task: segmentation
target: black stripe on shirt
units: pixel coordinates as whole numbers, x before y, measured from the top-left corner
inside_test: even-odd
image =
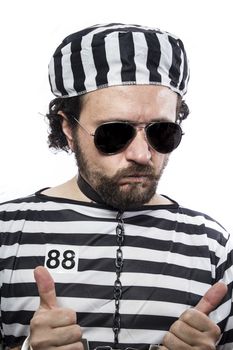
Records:
[[[124,259],[123,272],[128,273],[142,273],[151,274],[151,277],[162,274],[168,276],[175,276],[178,278],[182,278],[195,281],[206,283],[207,281],[212,282],[211,276],[209,271],[193,268],[188,268],[184,266],[181,266],[163,262],[142,261],[138,260],[128,260]],[[75,272],[84,272],[88,270],[103,272],[115,272],[115,259],[105,258],[99,259],[79,259],[78,269],[79,270]],[[6,259],[4,265],[4,269],[8,269],[10,270],[14,268],[15,271],[20,270],[35,269],[37,266],[44,265],[45,257],[21,257],[17,258],[13,256]]]
[[[125,300],[145,300],[168,302],[180,304],[180,303],[195,306],[201,297],[193,293],[184,291],[167,288],[132,286],[123,286],[123,294],[122,298]],[[58,297],[75,298],[102,299],[113,300],[113,286],[104,286],[88,284],[74,283],[59,283],[55,282],[56,288],[56,293]],[[38,296],[38,291],[35,283],[22,283],[8,284],[4,283],[2,289],[2,297],[6,298],[11,297],[33,297]]]
[[[170,328],[171,324],[175,322],[177,318],[173,317],[154,315],[139,315],[121,314],[121,328],[139,329],[158,330],[167,330]],[[78,312],[77,314],[79,322],[82,327],[99,327],[99,326],[111,328],[113,326],[112,313],[88,313]]]
[[[70,234],[66,233],[45,233],[37,232],[36,234],[30,233],[24,233],[18,232],[15,234],[5,234],[2,240],[2,245],[8,246],[10,247],[14,242],[22,245],[39,244],[51,244],[71,246],[84,246],[82,245],[93,247],[115,247],[117,246],[115,233],[111,231],[112,234],[97,234],[74,233]],[[171,236],[171,240],[165,240],[147,237],[135,236],[136,237],[126,235],[123,247],[138,248],[153,250],[165,252],[179,254],[182,256],[210,258],[214,261],[218,262],[219,258],[214,254],[216,253],[210,251],[205,244],[198,246],[187,245],[180,242],[174,242]],[[175,233],[177,237],[179,233]],[[10,240],[7,240],[8,236]]]

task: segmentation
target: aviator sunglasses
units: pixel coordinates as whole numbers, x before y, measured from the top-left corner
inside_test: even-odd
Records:
[[[91,136],[94,137],[94,143],[97,149],[104,154],[111,155],[121,152],[129,145],[136,135],[138,129],[144,129],[145,131],[147,142],[153,149],[160,153],[166,154],[171,152],[178,147],[181,141],[183,133],[179,124],[173,122],[165,121],[151,122],[145,126],[141,126],[142,123],[131,123],[127,121],[113,121],[104,123],[98,126],[94,133],[90,133],[75,117],[72,118],[79,124],[81,128]]]

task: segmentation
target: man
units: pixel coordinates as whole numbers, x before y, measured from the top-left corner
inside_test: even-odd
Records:
[[[51,102],[48,115],[50,126],[49,145],[54,148],[73,151],[76,158],[79,172],[78,176],[57,187],[44,189],[31,196],[15,200],[1,205],[1,326],[4,345],[11,348],[18,347],[24,342],[23,348],[31,347],[35,350],[54,349],[66,350],[104,347],[172,350],[193,349],[233,349],[232,292],[232,238],[220,225],[208,216],[183,207],[173,200],[157,193],[157,186],[170,154],[180,144],[182,137],[181,121],[189,114],[182,96],[186,93],[189,74],[188,64],[182,41],[171,34],[155,29],[134,25],[110,24],[94,26],[68,36],[57,49],[49,65],[50,84],[56,99]]]

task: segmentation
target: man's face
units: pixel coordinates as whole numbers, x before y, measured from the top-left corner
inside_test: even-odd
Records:
[[[144,204],[153,204],[154,197],[159,180],[168,160],[168,155],[159,153],[152,148],[147,142],[144,129],[138,129],[136,136],[124,150],[114,155],[105,155],[99,152],[95,147],[93,137],[89,135],[79,126],[73,136],[73,148],[77,161],[79,171],[86,180],[99,194],[106,203],[114,207],[122,210],[135,208]],[[83,107],[80,116],[79,121],[90,133],[94,133],[97,127],[104,122],[115,121],[126,121],[147,124],[153,121],[165,120],[174,122],[176,118],[176,113],[177,95],[169,89],[164,86],[122,86],[102,89],[88,94],[83,98]]]

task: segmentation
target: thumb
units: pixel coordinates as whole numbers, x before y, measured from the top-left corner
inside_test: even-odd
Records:
[[[40,307],[47,308],[45,309],[50,309],[57,306],[56,292],[55,289],[54,281],[47,269],[42,266],[39,266],[35,268],[34,272],[34,276],[37,286],[40,298]]]
[[[222,282],[218,282],[213,285],[213,286],[209,288],[202,298],[195,307],[195,309],[204,313],[207,315],[212,311],[218,306],[225,295],[226,295],[227,291],[227,286]]]

